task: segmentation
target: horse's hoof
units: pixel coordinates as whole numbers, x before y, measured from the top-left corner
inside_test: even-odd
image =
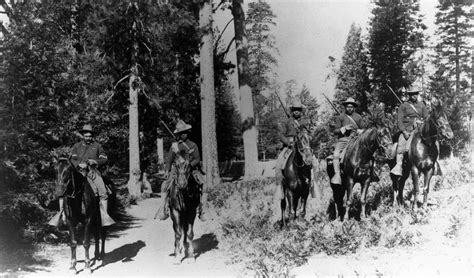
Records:
[[[90,267],[86,267],[88,268],[85,268],[84,272],[89,275],[93,274],[92,273],[92,269]]]
[[[173,262],[174,265],[180,265],[182,261],[182,258],[180,257],[175,257],[174,261]]]
[[[76,273],[77,275],[77,269],[74,267],[70,267],[69,270],[71,273],[75,275]]]

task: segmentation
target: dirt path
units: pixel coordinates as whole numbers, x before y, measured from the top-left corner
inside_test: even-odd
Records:
[[[236,270],[224,263],[224,256],[218,248],[218,243],[209,225],[196,220],[194,246],[199,254],[195,262],[186,259],[181,265],[174,265],[172,256],[174,241],[174,235],[170,219],[163,221],[154,220],[153,217],[158,205],[159,198],[151,198],[140,201],[138,205],[133,206],[126,211],[134,220],[130,228],[112,238],[108,239],[106,245],[106,264],[103,266],[93,265],[93,276],[152,276],[156,277],[171,276],[237,276]],[[70,251],[67,245],[53,247],[47,246],[36,254],[38,260],[47,259],[54,261],[52,265],[42,268],[37,268],[35,272],[24,272],[20,274],[29,277],[57,275],[63,276],[72,274],[68,271],[70,260]],[[84,260],[84,249],[79,245],[78,250],[78,260]],[[77,265],[78,270],[82,270],[85,265],[81,262]],[[87,275],[84,271],[79,271],[78,276]],[[94,249],[91,247],[91,255]]]

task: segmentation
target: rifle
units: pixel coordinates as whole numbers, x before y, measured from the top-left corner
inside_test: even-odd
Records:
[[[387,84],[385,84],[390,90],[392,93],[396,98],[399,102],[401,105],[403,102],[397,95],[391,87]]]
[[[335,110],[336,114],[338,114],[339,116],[340,113],[333,103],[332,103],[328,97],[323,93],[323,95],[334,110]]]
[[[275,89],[275,94],[277,97],[281,105],[281,106],[283,109],[288,119],[289,117],[290,119],[290,115],[287,111],[281,99]]]
[[[403,104],[403,101],[399,98],[391,87],[387,84],[385,85],[389,88],[392,93],[396,98],[399,102],[401,104]],[[423,119],[422,115],[420,115],[413,105],[409,104],[413,107],[412,108],[419,117]]]

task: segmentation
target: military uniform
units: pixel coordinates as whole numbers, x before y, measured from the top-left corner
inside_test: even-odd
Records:
[[[173,165],[177,155],[189,160],[190,166],[193,168],[192,175],[196,182],[203,187],[200,200],[200,204],[198,208],[198,215],[202,222],[206,220],[206,214],[203,205],[207,205],[208,188],[205,183],[203,174],[199,168],[200,160],[200,156],[198,146],[193,142],[187,138],[187,132],[193,127],[181,120],[177,123],[174,133],[179,137],[186,136],[186,138],[172,144],[168,154],[166,162],[167,178],[162,184],[162,201],[158,213],[160,220],[166,220],[169,216],[169,205],[168,196],[171,185],[176,174],[176,169]]]
[[[71,161],[76,168],[81,164],[87,165],[89,159],[93,159],[98,163],[97,167],[101,167],[106,163],[108,159],[102,146],[98,143],[94,142],[87,144],[83,141],[77,143],[72,147],[71,151],[72,155],[71,157]],[[99,196],[101,200],[106,200],[108,197],[108,191],[102,178],[100,171],[95,167],[90,167],[87,178],[95,194]]]
[[[429,116],[429,112],[423,102],[409,100],[405,101],[398,109],[397,116],[397,120],[398,126],[401,132],[399,136],[398,141],[396,155],[396,163],[395,167],[391,171],[391,173],[398,176],[402,176],[402,170],[403,158],[404,154],[408,151],[413,136],[413,132],[417,126],[419,122],[425,120]],[[407,94],[413,95],[417,95],[420,90],[416,88],[411,88],[407,90]]]
[[[166,161],[166,169],[169,174],[168,179],[162,183],[162,192],[168,192],[170,188],[172,182],[175,175],[175,168],[173,167],[173,163],[177,155],[189,160],[191,167],[194,168],[198,166],[200,162],[200,156],[197,144],[188,139],[186,142],[181,141],[173,143],[169,150],[168,155]]]
[[[346,113],[337,115],[333,120],[333,126],[332,131],[338,138],[334,146],[333,159],[333,166],[335,171],[335,175],[331,178],[331,183],[336,184],[341,184],[340,167],[340,163],[341,155],[343,151],[346,147],[352,135],[356,135],[358,130],[365,128],[365,124],[360,114],[353,112],[350,116]],[[352,98],[348,98],[343,104],[345,105],[350,104],[357,106],[356,101]]]
[[[308,119],[296,119],[294,115],[289,117],[291,118],[286,119],[283,123],[279,124],[279,138],[283,146],[283,147],[277,158],[276,165],[276,173],[277,195],[276,199],[283,199],[283,175],[282,171],[291,152],[293,146],[294,138],[297,135],[298,129],[306,127],[308,123]],[[302,112],[303,106],[299,100],[295,100],[290,108],[292,110],[292,114],[295,110]]]

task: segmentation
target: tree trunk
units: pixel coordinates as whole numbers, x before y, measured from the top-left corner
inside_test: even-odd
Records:
[[[218,169],[217,152],[215,105],[214,71],[213,52],[212,14],[212,4],[211,0],[204,0],[200,5],[199,21],[200,27],[203,33],[202,35],[200,49],[200,69],[201,113],[202,143],[203,169],[206,174],[206,185],[213,186],[220,182],[220,178]]]
[[[140,166],[139,143],[139,131],[138,108],[138,96],[137,75],[138,68],[137,65],[133,65],[131,75],[129,81],[129,102],[130,100],[129,109],[129,179],[127,187],[130,195],[136,197],[141,196],[141,186],[140,179],[141,175]]]
[[[254,113],[254,106],[251,88],[249,84],[248,55],[248,43],[245,31],[245,14],[243,8],[243,0],[232,0],[232,12],[234,19],[236,50],[238,69],[238,77],[240,101],[240,111],[241,115],[244,147],[245,167],[245,179],[250,179],[256,177],[258,171],[257,166],[258,159],[257,140],[257,132]]]

